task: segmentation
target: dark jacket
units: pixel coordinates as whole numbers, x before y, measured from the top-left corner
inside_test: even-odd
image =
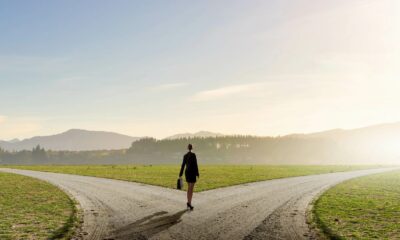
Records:
[[[197,159],[195,153],[189,152],[188,153],[184,155],[179,176],[181,177],[183,175],[183,171],[186,165],[185,176],[187,181],[189,180],[196,181],[196,176],[199,177],[199,172],[197,163]]]

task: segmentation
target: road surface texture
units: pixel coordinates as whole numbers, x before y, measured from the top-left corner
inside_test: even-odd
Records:
[[[195,193],[193,203],[195,207],[193,211],[186,211],[186,193],[182,191],[137,183],[92,177],[22,170],[6,169],[0,169],[2,171],[20,174],[44,180],[56,185],[73,196],[80,204],[84,213],[82,229],[75,239],[91,240],[144,239],[315,239],[306,222],[306,210],[311,201],[324,190],[347,179],[390,170],[392,169],[379,169],[325,174],[272,180],[246,184]]]

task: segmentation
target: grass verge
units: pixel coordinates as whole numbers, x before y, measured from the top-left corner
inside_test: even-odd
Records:
[[[315,203],[313,211],[314,219],[318,227],[331,239],[400,239],[400,170],[391,172],[362,177],[344,182],[330,189],[321,196]]]
[[[200,165],[200,178],[195,189],[196,192],[207,190],[234,185],[253,182],[281,178],[317,174],[373,168],[378,166],[297,166],[289,165],[282,166],[250,165]],[[176,188],[176,180],[180,169],[180,165],[98,165],[72,165],[66,166],[53,165],[49,166],[7,166],[11,168],[63,173],[107,178],[137,182],[171,188]]]
[[[73,227],[76,222],[76,212],[75,203],[62,191],[56,187],[43,181],[20,175],[0,172],[0,239],[4,240],[19,239],[67,239],[71,236]]]

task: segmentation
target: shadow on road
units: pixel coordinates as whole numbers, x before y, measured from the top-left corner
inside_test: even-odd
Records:
[[[172,215],[168,215],[168,212],[163,211],[152,214],[132,223],[129,224],[113,232],[112,237],[106,239],[112,240],[110,239],[117,240],[130,240],[137,239],[139,240],[146,239],[180,222],[182,216],[187,210],[182,210]]]

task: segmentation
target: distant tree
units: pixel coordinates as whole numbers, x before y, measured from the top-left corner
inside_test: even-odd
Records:
[[[47,155],[45,149],[40,147],[40,145],[37,145],[36,147],[32,149],[32,157],[33,163],[43,163],[47,162]]]
[[[4,157],[5,150],[0,147],[0,163],[4,162],[3,161],[3,157]]]
[[[152,152],[157,149],[157,140],[154,138],[144,138],[142,139],[141,139],[132,143],[131,147],[129,148],[127,152],[131,154],[138,153],[140,154]]]

